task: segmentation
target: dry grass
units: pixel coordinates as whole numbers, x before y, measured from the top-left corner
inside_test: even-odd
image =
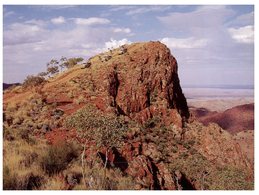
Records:
[[[65,169],[72,160],[78,157],[80,150],[79,146],[73,143],[67,144],[69,143],[64,142],[60,142],[53,145],[49,145],[45,151],[43,153],[40,159],[40,164],[42,168],[47,174],[51,175],[56,174],[60,172]]]
[[[54,175],[56,176],[49,177],[46,183],[42,185],[39,189],[40,190],[63,190],[65,186],[63,181],[62,181],[58,175]]]
[[[40,152],[44,150],[46,145],[43,141],[35,145],[28,144],[25,140],[18,140],[10,142],[5,140],[3,144],[4,149],[3,160],[3,174],[4,182],[3,188],[6,190],[10,189],[15,190],[21,190],[33,188],[36,188],[41,185],[41,182],[43,182],[44,174],[42,170],[36,162]]]
[[[46,90],[47,90],[63,83],[65,83],[71,79],[77,76],[83,72],[82,66],[76,66],[72,68],[62,73],[61,73],[49,80],[49,83],[46,84],[43,89]]]
[[[61,144],[54,147],[48,145],[45,141],[37,140],[37,143],[31,144],[22,139],[17,138],[13,141],[4,140],[3,171],[3,186],[4,190],[17,190],[40,189],[57,190],[64,189],[65,181],[57,174],[62,170],[66,169],[73,156],[77,152],[81,152],[75,147],[71,144],[66,146]]]
[[[83,180],[82,173],[82,166],[80,158],[75,158],[74,153],[78,154],[81,150],[71,144],[67,145],[63,143],[55,146],[50,146],[44,141],[39,140],[34,144],[29,143],[25,140],[16,137],[14,141],[10,141],[4,140],[4,164],[3,168],[4,190],[26,190],[30,189],[47,190],[62,190],[66,189],[83,190],[117,190],[134,189],[135,184],[131,177],[123,175],[121,171],[117,170],[106,170],[106,178],[104,178],[104,170],[102,165],[98,160],[91,166],[84,164],[84,172],[85,180]],[[68,174],[74,176],[78,179],[76,183],[72,185],[69,183],[67,178]]]

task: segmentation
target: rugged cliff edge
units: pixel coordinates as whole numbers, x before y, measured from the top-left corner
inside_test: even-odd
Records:
[[[177,72],[177,61],[171,54],[169,49],[164,45],[159,42],[150,42],[146,43],[138,43],[123,47],[124,51],[122,53],[121,49],[111,50],[110,52],[95,56],[89,60],[89,66],[86,74],[84,75],[95,85],[94,92],[100,108],[105,110],[111,107],[115,108],[118,114],[125,115],[137,120],[143,122],[155,116],[160,115],[168,124],[173,123],[179,126],[182,126],[182,119],[186,120],[189,116],[189,112],[185,97],[182,92]]]

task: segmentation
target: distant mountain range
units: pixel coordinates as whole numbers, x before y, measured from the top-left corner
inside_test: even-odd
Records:
[[[246,104],[237,106],[230,109],[228,109],[223,112],[210,111],[205,108],[192,108],[190,109],[193,116],[200,122],[207,126],[210,123],[216,123],[222,128],[233,134],[246,130],[254,130],[254,103],[250,103],[252,104]]]
[[[5,90],[11,87],[11,86],[15,86],[16,84],[16,86],[21,84],[19,83],[13,83],[9,84],[7,83],[3,83],[3,90]]]
[[[186,84],[181,87],[183,88],[210,88],[225,89],[254,89],[254,85],[196,85]]]

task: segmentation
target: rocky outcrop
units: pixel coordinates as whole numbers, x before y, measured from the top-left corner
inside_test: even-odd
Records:
[[[156,145],[150,143],[150,144],[138,142],[129,143],[125,143],[123,147],[118,151],[115,147],[110,151],[108,155],[108,168],[114,167],[119,168],[123,172],[128,175],[132,176],[137,184],[138,188],[142,189],[161,190],[176,190],[174,176],[169,170],[166,164],[161,159],[162,155],[157,149]],[[105,161],[104,151],[101,151],[98,156],[101,156],[103,161]]]
[[[92,99],[94,100],[101,106],[101,109],[108,110],[114,109],[118,114],[125,115],[140,122],[144,122],[155,116],[159,116],[168,124],[174,123],[175,125],[182,126],[182,122],[189,118],[189,112],[185,97],[182,92],[177,72],[177,61],[171,54],[169,49],[163,44],[159,42],[149,42],[145,43],[138,43],[124,46],[125,53],[121,53],[120,50],[113,50],[108,60],[102,61],[100,56],[107,55],[107,54],[99,55],[91,58],[91,67],[85,70],[87,72],[85,76],[90,78],[94,84],[96,97]]]
[[[159,118],[161,124],[168,126],[171,124],[180,127],[189,119],[189,112],[186,100],[181,88],[177,72],[178,67],[176,59],[172,56],[169,49],[163,44],[159,42],[147,42],[145,43],[138,43],[129,45],[125,45],[121,48],[92,57],[88,62],[92,64],[86,69],[84,69],[85,73],[79,76],[91,82],[92,91],[88,91],[91,103],[95,104],[98,108],[104,112],[114,112],[118,115],[123,115],[130,120],[134,120],[141,123],[144,123],[153,118]],[[156,144],[147,142],[133,140],[125,143],[122,149],[114,149],[108,153],[108,167],[117,167],[126,174],[132,176],[137,183],[139,188],[144,189],[166,189],[171,190],[176,189],[174,177],[166,165],[162,160],[162,154],[157,148]],[[99,151],[99,155],[105,161],[105,152]]]

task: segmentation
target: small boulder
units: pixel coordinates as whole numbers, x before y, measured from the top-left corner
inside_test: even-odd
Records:
[[[73,172],[72,173],[68,173],[65,177],[66,182],[69,186],[73,187],[78,184],[79,184],[82,177],[82,174]]]
[[[57,109],[53,111],[52,116],[59,117],[61,117],[64,113],[64,111],[60,109]]]
[[[121,55],[127,52],[127,48],[125,46],[121,46],[119,49],[119,55]]]
[[[49,125],[47,124],[43,124],[42,127],[42,129],[41,129],[43,133],[47,133],[47,132],[51,131],[51,129]]]

